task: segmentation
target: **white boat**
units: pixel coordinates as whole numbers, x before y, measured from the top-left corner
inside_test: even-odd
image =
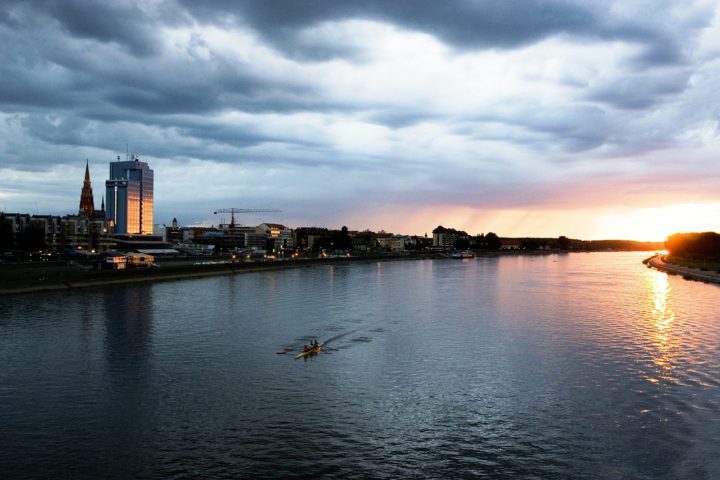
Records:
[[[471,258],[475,258],[475,254],[472,251],[468,250],[463,250],[465,251],[455,252],[452,254],[452,258],[460,259]]]

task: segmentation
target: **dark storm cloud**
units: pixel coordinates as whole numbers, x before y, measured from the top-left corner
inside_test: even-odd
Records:
[[[639,67],[679,63],[683,61],[682,45],[685,39],[668,34],[671,30],[662,25],[655,26],[651,21],[628,20],[619,15],[608,15],[608,11],[590,3],[546,0],[518,0],[496,1],[448,0],[440,2],[432,0],[367,0],[362,2],[333,0],[286,0],[268,1],[262,0],[198,2],[190,0],[179,0],[192,15],[205,21],[216,22],[227,21],[228,16],[254,29],[277,48],[292,56],[313,60],[324,60],[337,57],[362,59],[361,53],[344,46],[309,42],[299,33],[304,29],[320,25],[324,22],[363,19],[385,22],[410,30],[424,32],[459,50],[492,49],[509,49],[534,43],[555,35],[573,35],[581,38],[637,42],[645,47],[636,60]],[[702,22],[694,18],[696,28]]]
[[[109,108],[118,107],[128,112],[167,113],[208,113],[226,110],[283,112],[331,108],[311,87],[293,79],[270,79],[241,65],[231,65],[221,57],[200,58],[189,51],[182,57],[147,57],[156,50],[153,23],[156,19],[149,18],[132,5],[103,4],[76,2],[5,4],[2,11],[7,21],[4,28],[0,27],[0,43],[15,46],[0,52],[0,104],[22,107],[62,107],[96,116]],[[102,45],[80,44],[67,37],[66,33],[85,39],[93,39]],[[51,19],[58,19],[63,29],[55,28]],[[112,48],[112,43],[127,49],[126,53]],[[37,32],[32,36],[25,35],[28,28]]]
[[[164,24],[187,24],[192,16],[221,25],[228,23],[228,15],[258,31],[261,35],[286,52],[299,49],[312,56],[327,57],[351,55],[346,47],[305,39],[298,33],[303,29],[325,21],[355,18],[377,19],[431,34],[457,48],[508,48],[538,41],[554,34],[571,33],[583,36],[614,37],[650,42],[642,58],[651,63],[679,61],[680,52],[672,37],[659,34],[647,26],[627,25],[625,21],[602,18],[589,6],[550,1],[496,2],[456,1],[452,2],[382,1],[354,2],[332,1],[305,1],[185,2],[186,13],[174,7],[172,2],[156,3],[145,10],[132,3],[100,3],[74,1],[7,3],[0,10],[9,27],[3,34],[4,42],[22,50],[0,52],[0,74],[4,80],[0,86],[0,103],[33,106],[105,108],[105,104],[148,113],[210,112],[228,109],[252,112],[333,111],[347,110],[350,105],[324,99],[321,93],[295,79],[285,81],[271,80],[228,64],[221,58],[199,59],[190,54],[181,60],[150,59],[157,51],[156,31]],[[630,87],[621,86],[598,91],[593,97],[633,109],[653,104]],[[104,44],[116,44],[127,50],[130,56],[114,53],[108,58],[103,52],[73,44],[61,36],[63,32],[82,39],[91,39]],[[412,114],[379,114],[377,120],[393,128],[417,123]],[[38,31],[37,38],[25,36],[23,30],[29,28]],[[52,21],[56,21],[62,31],[53,31]]]
[[[147,15],[142,9],[135,5],[123,2],[97,2],[82,0],[63,0],[55,2],[45,2],[41,5],[46,6],[46,12],[57,20],[65,30],[75,37],[92,39],[101,42],[114,42],[126,48],[134,54],[142,57],[152,55],[157,52],[156,44],[157,40],[153,26],[158,20]]]
[[[412,204],[473,204],[501,207],[550,203],[559,190],[583,193],[589,177],[615,163],[644,174],[651,160],[641,156],[657,148],[674,147],[701,130],[708,107],[697,101],[683,106],[688,97],[705,99],[711,80],[698,93],[698,61],[692,45],[711,18],[702,8],[657,8],[650,12],[641,3],[540,0],[510,1],[306,0],[184,1],[4,1],[0,6],[0,167],[34,190],[26,171],[59,175],[52,166],[106,161],[129,148],[167,168],[160,178],[172,185],[185,180],[174,164],[192,165],[200,178],[206,169],[224,172],[208,183],[236,193],[238,179],[248,179],[256,191],[295,198],[313,197],[306,210],[325,204],[349,209],[369,197],[407,200]],[[332,23],[352,20],[376,21],[381,25]],[[427,34],[448,48],[437,49]],[[351,199],[341,206],[333,196]],[[584,58],[586,49],[601,58]],[[384,34],[383,43],[367,35]],[[705,77],[713,79],[713,69],[704,70]]]
[[[22,1],[4,0],[0,6],[0,23],[19,28],[30,28],[34,31],[46,28],[52,24],[71,37],[92,40],[102,43],[113,43],[120,46],[136,56],[145,57],[157,53],[157,25],[181,22],[182,12],[176,9],[163,9],[148,2],[149,9],[140,8],[141,3],[136,4],[128,1],[99,2],[86,0]]]
[[[40,72],[27,71],[15,68],[9,63],[4,63],[4,66],[0,66],[0,105],[6,105],[12,107],[60,107],[68,104],[67,98],[62,95],[58,95],[46,87],[47,76]]]
[[[124,122],[104,123],[73,116],[28,115],[21,119],[21,125],[30,135],[49,144],[62,146],[87,147],[117,151],[123,150],[125,140],[131,145],[133,151],[146,155],[162,158],[193,158],[223,162],[252,161],[261,154],[255,153],[242,153],[246,149],[268,143],[283,143],[306,147],[313,147],[318,145],[310,141],[291,141],[281,135],[271,135],[261,132],[249,122],[233,125],[229,125],[199,117],[165,119],[165,123],[155,122],[152,116],[145,116],[132,123]],[[48,158],[49,163],[56,161]]]
[[[484,48],[508,48],[533,42],[558,32],[579,32],[591,29],[598,23],[596,15],[589,9],[564,2],[533,0],[496,2],[459,0],[438,2],[434,1],[400,0],[391,1],[373,0],[358,2],[327,0],[298,1],[290,0],[273,1],[253,0],[238,3],[233,1],[197,2],[182,0],[185,6],[197,16],[215,21],[227,12],[236,15],[239,20],[247,23],[284,50],[293,51],[296,47],[293,43],[297,31],[328,21],[338,21],[358,18],[389,22],[411,30],[418,30],[428,33],[457,48],[463,49]],[[305,54],[313,56],[315,52],[308,50]]]

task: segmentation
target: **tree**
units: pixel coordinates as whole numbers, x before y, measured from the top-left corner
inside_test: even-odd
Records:
[[[14,250],[15,245],[14,236],[12,225],[10,219],[6,218],[4,214],[0,214],[0,251],[5,252]]]
[[[27,252],[35,252],[44,250],[46,242],[45,234],[45,230],[42,225],[39,225],[31,222],[25,229],[20,238],[20,248]]]
[[[336,242],[337,248],[342,250],[349,251],[353,250],[352,243],[352,239],[349,234],[347,226],[343,226],[340,232]]]
[[[557,247],[563,250],[568,250],[570,246],[570,240],[565,236],[560,236],[557,241]]]
[[[673,234],[667,238],[665,245],[670,254],[674,256],[685,256],[693,258],[720,258],[720,234],[713,232],[704,232],[700,233],[691,233]]]
[[[470,242],[469,238],[465,237],[461,237],[456,240],[455,244],[455,248],[458,250],[466,250],[470,248]]]
[[[472,236],[471,242],[472,248],[486,250],[487,246],[484,234],[480,234],[473,237]]]
[[[502,242],[496,234],[492,232],[488,232],[485,236],[485,242],[489,250],[499,250],[502,246]]]
[[[529,251],[537,250],[541,245],[539,241],[535,239],[530,238],[526,238],[521,241],[521,249],[526,250],[531,250]]]

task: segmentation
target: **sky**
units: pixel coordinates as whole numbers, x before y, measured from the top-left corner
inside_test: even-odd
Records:
[[[0,1],[0,211],[60,215],[77,212],[87,159],[98,209],[111,161],[134,152],[155,171],[155,224],[169,224],[175,216],[182,225],[216,224],[228,219],[212,212],[224,208],[273,208],[282,212],[245,214],[237,219],[248,226],[268,221],[293,227],[314,226],[424,235],[440,224],[475,234],[491,232],[510,237],[534,236],[608,239],[662,240],[672,232],[720,230],[720,3],[713,1],[405,0],[295,0],[21,1]]]

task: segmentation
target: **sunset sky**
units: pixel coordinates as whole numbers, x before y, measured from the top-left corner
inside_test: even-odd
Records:
[[[441,224],[474,234],[492,231],[502,236],[567,236],[571,238],[661,240],[674,231],[720,230],[720,8],[717,1],[415,1],[182,1],[1,1],[0,6],[0,211],[63,214],[77,212],[86,158],[89,164],[98,209],[111,161],[130,150],[155,170],[155,223],[218,224],[217,208],[279,208],[282,213],[243,216],[239,221],[252,225],[266,220],[296,226],[382,230],[421,235]]]

